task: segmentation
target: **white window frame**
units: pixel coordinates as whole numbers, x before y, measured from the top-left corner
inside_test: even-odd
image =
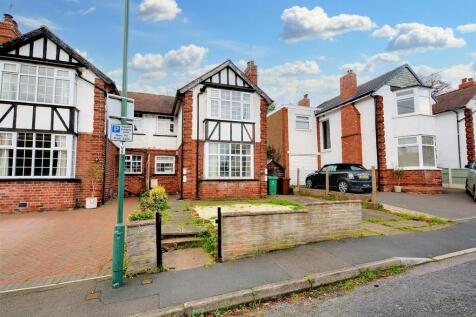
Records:
[[[158,115],[157,118],[156,134],[159,135],[176,135],[176,131],[175,118],[174,116],[162,115]],[[165,126],[164,130],[163,128],[162,130],[161,125]],[[172,127],[173,131],[170,131],[170,127]]]
[[[400,90],[396,91],[395,95],[396,97],[396,108],[397,116],[402,116],[415,114],[416,112],[415,94],[415,90],[413,89],[406,89],[404,90]],[[413,101],[413,111],[411,112],[403,113],[399,113],[399,107],[398,105],[399,101],[409,100],[412,99]]]
[[[144,120],[144,114],[140,112],[134,112],[133,125],[133,134],[140,135],[144,134],[144,126],[143,128]],[[137,132],[136,130],[137,128]]]
[[[253,94],[251,93],[233,90],[210,88],[207,92],[207,118],[241,122],[253,122]],[[239,103],[240,110],[239,119],[233,117],[233,111],[236,107]],[[218,114],[212,113],[212,103],[218,103]],[[228,103],[229,111],[224,111],[226,103],[227,105]],[[248,117],[245,117],[246,109],[248,110]],[[229,116],[226,116],[225,113],[229,113]],[[239,96],[239,98],[235,97]]]
[[[331,128],[329,118],[324,120],[320,121],[321,129],[321,137],[322,151],[330,151],[332,148]],[[324,143],[325,145],[324,139],[325,141],[324,126],[324,122],[327,122],[327,124],[329,132],[329,143],[330,143],[328,148],[324,148]]]
[[[397,137],[397,151],[396,155],[397,161],[397,166],[404,169],[437,169],[437,160],[436,141],[436,137],[433,135],[413,135],[409,136]],[[398,152],[399,148],[409,147],[410,146],[414,146],[418,147],[418,152],[419,166],[400,166],[399,158],[399,154]],[[433,147],[434,159],[435,164],[432,166],[424,165],[423,156],[423,147]],[[401,145],[399,141],[401,139],[405,139],[407,138],[416,138],[416,143],[403,144]],[[434,140],[432,145],[428,144],[423,144],[422,139],[425,137],[430,137]]]
[[[303,131],[309,131],[310,129],[310,117],[305,115],[296,115],[295,118],[295,124],[296,130]],[[298,122],[304,123],[307,124],[307,128],[298,128]]]
[[[157,155],[159,156],[155,156],[154,170],[154,174],[159,175],[174,175],[175,173],[175,160],[176,162],[175,156],[167,155]],[[159,171],[158,168],[158,164],[169,164],[172,163],[172,170],[171,172],[167,172]]]
[[[51,105],[49,104],[68,106],[73,104],[75,92],[75,73],[72,69],[60,68],[44,65],[40,65],[25,63],[4,62],[0,62],[0,88],[3,84],[3,73],[16,74],[17,78],[15,98],[2,98],[0,93],[0,99],[8,101],[19,102],[44,104]],[[38,88],[39,78],[44,76],[38,74],[39,67],[49,68],[54,70],[54,77],[48,77],[53,79],[53,88],[52,101],[48,102],[38,101]],[[35,73],[27,76],[35,76],[34,100],[28,100],[20,99],[20,88],[21,66],[23,65],[33,67],[36,69]],[[67,103],[56,102],[56,92],[57,84],[61,80],[68,80]],[[5,70],[5,64],[12,65],[16,65],[16,71]],[[61,75],[61,72],[67,72],[68,76],[66,77]],[[0,92],[1,94],[1,87]]]
[[[0,149],[8,149],[13,150],[12,167],[12,176],[0,176],[0,179],[60,179],[73,178],[75,170],[73,166],[74,162],[73,154],[74,136],[67,134],[56,134],[40,132],[25,132],[21,131],[17,132],[4,131],[0,131],[0,133],[3,133],[11,135],[12,145],[0,145]],[[27,149],[32,151],[31,161],[32,159],[30,175],[16,175],[17,150]],[[49,150],[50,154],[49,161],[49,175],[40,176],[35,174],[35,155],[37,150]],[[56,151],[66,151],[66,166],[65,175],[54,175],[53,160],[55,150]],[[32,147],[25,148],[17,146],[18,133],[33,133]],[[37,134],[46,134],[51,135],[51,146],[48,148],[42,148],[36,147]],[[55,146],[55,140],[57,136],[66,138],[63,146]]]
[[[236,180],[245,180],[254,179],[254,148],[253,144],[249,143],[229,142],[206,142],[205,145],[204,174],[204,178],[210,180],[229,180],[227,179]],[[217,156],[218,164],[218,176],[210,176],[209,165],[209,157],[211,156],[209,152],[209,148],[211,143],[216,144],[230,144],[230,149],[229,153],[223,155],[229,157],[229,167],[228,176],[220,176],[220,153],[218,149],[218,154],[211,154]],[[249,176],[231,176],[231,156],[236,156],[240,157],[240,164],[243,156],[250,157],[250,170],[251,172]],[[239,144],[240,146],[246,145],[250,146],[250,155],[236,154],[231,154],[231,144]],[[240,165],[240,174],[242,174],[242,165]],[[241,153],[241,146],[240,150]]]
[[[142,174],[143,166],[143,159],[141,154],[126,154],[125,157],[125,164],[124,162],[125,168],[125,174],[130,175],[140,175]],[[126,162],[130,162],[132,168],[133,158],[140,157],[140,171],[138,172],[128,171],[126,167]]]

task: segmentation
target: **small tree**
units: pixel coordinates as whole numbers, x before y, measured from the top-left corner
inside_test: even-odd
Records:
[[[91,185],[91,196],[94,196],[96,189],[97,184],[100,182],[102,176],[102,172],[100,168],[96,165],[93,165],[86,170],[86,174],[85,175]]]
[[[397,179],[398,186],[400,186],[400,179],[404,174],[404,169],[403,169],[399,167],[398,167],[393,170],[394,175],[398,178]]]
[[[451,90],[451,84],[442,80],[441,77],[440,73],[433,73],[425,77],[424,81],[425,85],[426,85],[432,88],[432,93],[431,91],[432,96],[436,99],[437,96],[441,94],[445,93]]]

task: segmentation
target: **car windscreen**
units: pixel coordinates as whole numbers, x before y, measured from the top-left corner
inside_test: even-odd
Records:
[[[339,171],[366,171],[366,170],[363,166],[359,165],[339,165],[337,169]]]

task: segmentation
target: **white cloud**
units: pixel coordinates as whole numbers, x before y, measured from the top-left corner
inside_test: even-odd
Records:
[[[316,39],[331,39],[337,35],[354,31],[367,31],[377,26],[368,16],[344,14],[329,17],[323,9],[317,6],[311,10],[305,7],[294,6],[283,11],[281,18],[284,22],[284,28],[282,34],[282,39],[287,42],[297,42]]]
[[[68,11],[64,14],[68,15],[72,15],[76,14],[83,15],[87,15],[94,12],[96,9],[95,5],[84,9],[81,9],[73,11],[73,10]]]
[[[232,40],[213,40],[208,42],[209,43],[226,49],[244,56],[253,57],[255,58],[266,55],[268,52],[268,48],[258,45],[250,44]]]
[[[457,29],[459,32],[464,33],[476,32],[476,23],[471,23],[473,24],[466,24],[458,26]]]
[[[373,37],[382,37],[390,39],[387,50],[403,53],[408,53],[418,51],[424,51],[432,49],[448,48],[453,47],[461,47],[466,45],[466,43],[463,39],[455,37],[452,28],[433,27],[418,23],[401,23],[394,26],[385,25],[372,33]]]
[[[423,79],[431,74],[438,73],[443,81],[449,82],[453,88],[457,88],[462,78],[473,77],[476,70],[476,63],[475,61],[465,64],[458,64],[443,68],[437,68],[430,66],[422,64],[423,65],[417,65],[412,67],[417,74]]]
[[[476,60],[476,52],[472,52],[471,55],[472,58]]]
[[[320,72],[320,68],[316,62],[312,60],[306,60],[304,61],[299,60],[291,62],[265,69],[261,71],[262,75],[269,76],[291,76],[309,74],[317,74]]]
[[[342,70],[346,70],[351,69],[357,73],[364,71],[368,71],[372,72],[376,66],[382,64],[391,63],[395,63],[400,61],[400,56],[393,52],[384,52],[373,55],[369,57],[363,56],[366,58],[364,63],[360,62],[345,64],[340,67]]]
[[[143,0],[139,6],[139,17],[144,20],[151,20],[157,22],[165,20],[174,20],[181,11],[181,8],[179,8],[175,0]]]
[[[27,17],[25,16],[20,16],[16,17],[16,19],[19,23],[21,29],[21,25],[25,25],[30,28],[34,29],[38,28],[42,26],[46,26],[52,30],[58,30],[61,28],[60,27],[50,20],[46,18]]]

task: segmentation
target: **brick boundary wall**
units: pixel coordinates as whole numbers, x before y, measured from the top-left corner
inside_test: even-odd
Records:
[[[475,158],[475,140],[474,129],[473,114],[471,109],[467,108],[464,109],[465,126],[466,142],[467,154],[467,158],[468,162],[472,162]]]
[[[361,201],[349,200],[350,201],[326,202],[321,202],[306,204],[306,209],[298,211],[287,210],[277,211],[251,212],[247,211],[228,212],[222,214],[222,256],[224,261],[249,256],[254,256],[269,251],[283,249],[309,243],[333,239],[353,236],[360,233],[361,229],[362,216]]]
[[[362,143],[360,113],[352,103],[341,108],[341,124],[342,134],[341,138],[342,148],[342,163],[355,163],[362,164]]]
[[[36,211],[59,210],[65,210],[77,207],[79,203],[80,185],[80,180],[76,179],[71,179],[67,180],[44,180],[36,181],[22,180],[0,181],[0,213],[9,212],[27,212]],[[20,203],[27,203],[26,207],[22,208],[18,207]]]
[[[146,220],[142,221],[136,221],[126,224],[127,268],[127,273],[142,273],[148,270],[153,270],[157,268],[156,257],[156,237],[155,220]]]

